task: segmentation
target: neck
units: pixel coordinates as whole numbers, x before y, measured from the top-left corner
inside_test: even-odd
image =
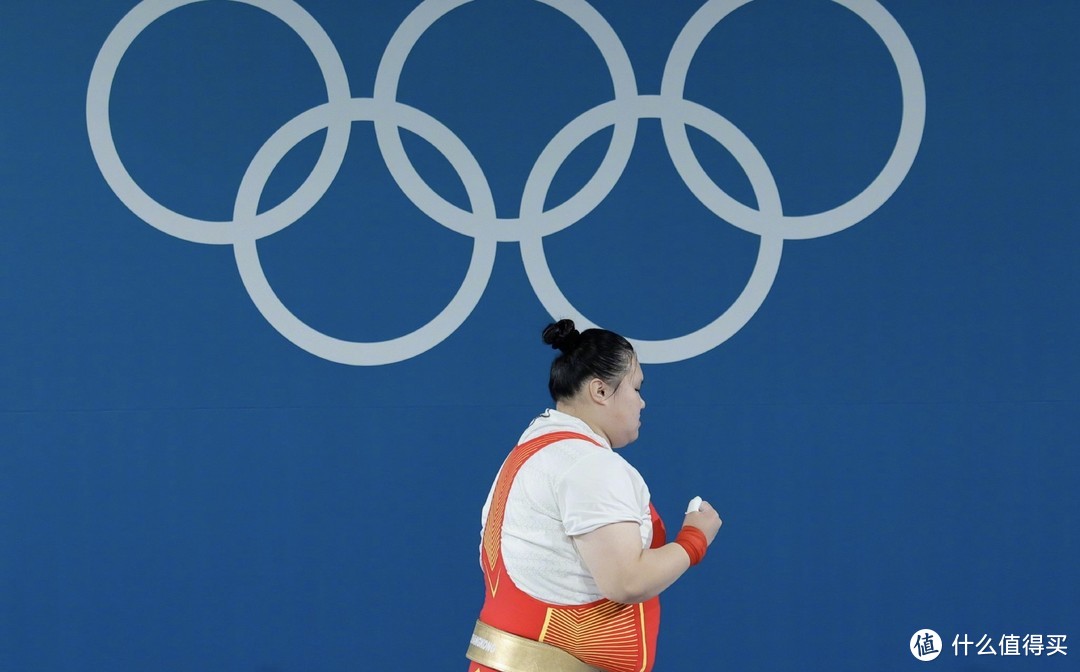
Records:
[[[591,408],[573,400],[564,400],[556,402],[556,410],[581,420],[587,424],[592,431],[605,439],[610,447],[611,444],[610,437],[604,432],[598,423],[594,413],[591,412]]]

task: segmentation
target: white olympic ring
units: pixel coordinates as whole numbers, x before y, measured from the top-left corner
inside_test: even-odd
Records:
[[[91,72],[87,96],[88,137],[98,166],[112,190],[135,215],[167,234],[193,242],[232,245],[243,284],[263,316],[288,340],[318,357],[345,364],[374,365],[403,361],[431,349],[455,331],[473,311],[487,285],[499,242],[517,242],[532,289],[553,318],[572,317],[581,329],[596,326],[568,301],[554,280],[544,254],[543,238],[580,221],[606,198],[627,167],[640,119],[659,118],[665,142],[677,171],[695,197],[721,219],[762,239],[752,273],[739,297],[711,323],[685,336],[653,341],[630,338],[643,363],[673,362],[695,357],[721,344],[745,325],[766,298],[778,271],[784,240],[827,236],[864,220],[890,198],[911,169],[921,141],[925,119],[925,87],[915,51],[899,24],[876,0],[832,0],[858,15],[878,34],[893,59],[900,78],[903,111],[896,144],[883,169],[862,192],[844,204],[819,214],[785,216],[773,174],[750,139],[719,114],[682,97],[691,59],[708,33],[727,15],[750,0],[709,0],[693,15],[675,41],[664,70],[660,95],[639,95],[629,57],[614,30],[590,4],[574,0],[538,0],[571,18],[597,45],[611,76],[614,98],[580,114],[556,134],[540,154],[527,177],[517,218],[498,218],[488,181],[473,154],[454,133],[428,114],[397,101],[397,86],[407,57],[423,34],[442,16],[471,0],[423,0],[393,34],[379,64],[372,98],[352,98],[342,60],[329,37],[312,16],[292,0],[237,0],[275,15],[297,34],[315,57],[325,82],[328,101],[300,114],[273,133],[251,160],[237,193],[232,221],[212,222],[188,217],[167,208],[144,192],[126,170],[117,152],[109,120],[109,102],[115,74],[123,55],[146,27],[171,10],[203,0],[142,0],[117,24],[102,46]],[[355,121],[372,121],[382,158],[403,193],[421,212],[445,227],[474,239],[472,258],[462,285],[445,309],[425,325],[404,336],[380,342],[347,342],[322,333],[299,320],[278,298],[262,270],[256,242],[298,221],[321,199],[335,179],[343,161],[352,126]],[[716,139],[746,171],[758,205],[756,210],[733,199],[708,177],[689,145],[687,125]],[[326,138],[313,170],[296,191],[278,205],[260,214],[257,206],[269,176],[286,154],[302,140],[325,128]],[[405,153],[399,131],[403,128],[418,135],[444,155],[465,185],[470,211],[447,202],[422,179]],[[613,128],[610,144],[596,172],[576,194],[549,209],[543,208],[553,178],[574,148],[607,127]]]
[[[163,232],[187,241],[212,244],[230,244],[249,236],[263,237],[289,226],[314,206],[329,187],[343,162],[351,129],[351,122],[342,118],[329,125],[322,152],[311,174],[293,195],[277,206],[248,222],[210,222],[187,217],[168,209],[148,196],[130,176],[118,155],[109,120],[109,103],[113,80],[122,57],[141,32],[160,17],[173,10],[203,0],[143,0],[122,19],[106,39],[92,69],[88,87],[87,104],[88,133],[93,154],[106,181],[125,205],[140,218]],[[261,8],[283,21],[299,35],[315,57],[325,81],[329,103],[345,103],[351,99],[346,73],[337,51],[330,39],[313,17],[291,0],[234,0]]]

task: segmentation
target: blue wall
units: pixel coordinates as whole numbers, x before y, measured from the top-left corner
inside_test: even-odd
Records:
[[[464,669],[463,652],[483,595],[477,555],[479,512],[492,476],[526,422],[548,404],[543,324],[571,314],[636,338],[646,366],[643,436],[623,454],[642,471],[670,527],[693,494],[712,500],[726,522],[707,559],[667,592],[657,670],[909,669],[924,665],[908,651],[913,633],[930,627],[944,639],[936,669],[1065,669],[1079,653],[1001,656],[1001,636],[1065,635],[1065,647],[1079,641],[1078,330],[1080,5],[1063,0],[758,1],[746,3],[482,0],[471,2],[210,2],[90,2],[6,2],[0,10],[3,96],[0,276],[0,671],[338,672],[374,669]],[[996,657],[951,647],[963,636],[992,639]]]

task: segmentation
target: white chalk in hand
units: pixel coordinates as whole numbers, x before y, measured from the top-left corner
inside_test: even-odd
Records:
[[[686,513],[696,512],[700,510],[700,506],[702,502],[702,498],[699,496],[695,496],[689,503]]]

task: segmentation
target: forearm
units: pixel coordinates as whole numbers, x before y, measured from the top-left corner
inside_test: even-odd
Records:
[[[670,543],[655,549],[644,549],[635,562],[621,573],[620,582],[611,588],[612,595],[605,592],[605,597],[614,601],[624,603],[637,603],[646,601],[656,596],[666,589],[685,573],[690,566],[690,559],[683,547],[675,543]]]
[[[699,562],[705,551],[707,540],[697,529],[697,542],[693,535],[685,526],[674,542],[655,549],[649,548],[643,549],[639,528],[636,523],[624,522],[605,526],[574,539],[576,547],[602,595],[613,601],[623,603],[640,603],[652,598],[674,583],[692,564],[692,555]]]
[[[642,538],[635,523],[617,523],[602,527],[575,539],[578,551],[596,582],[596,587],[609,600],[626,604],[644,602],[659,594],[677,580],[690,567],[690,554],[675,542],[656,549],[642,548]]]

